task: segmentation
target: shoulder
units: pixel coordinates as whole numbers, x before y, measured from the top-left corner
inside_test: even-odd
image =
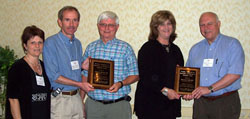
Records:
[[[11,67],[9,71],[10,72],[16,73],[16,71],[22,71],[23,68],[27,66],[26,63],[22,57],[21,59],[19,59],[16,61],[15,62]]]
[[[96,40],[92,42],[87,45],[87,49],[90,48],[92,48],[101,43],[99,38],[98,40]]]
[[[160,52],[162,47],[161,46],[161,45],[158,41],[154,40],[150,40],[146,42],[145,42],[140,49],[139,52],[140,53],[153,54],[151,53],[156,54],[155,52]]]
[[[25,61],[22,57],[21,59],[16,60],[14,64],[11,66],[16,67],[25,65]]]
[[[202,40],[197,43],[196,43],[192,46],[190,51],[198,49],[204,48],[207,42],[207,41],[208,40],[204,39]]]
[[[101,45],[101,42],[99,38],[98,40],[96,40],[88,44],[85,50],[85,52],[89,52],[94,51]]]
[[[122,47],[129,48],[127,47],[132,48],[130,44],[125,41],[118,39],[116,39],[115,42],[115,44],[120,46]]]
[[[171,46],[174,50],[175,49],[180,50],[180,49],[176,44],[172,43]]]
[[[76,43],[79,44],[81,44],[80,40],[78,38],[74,38]]]
[[[154,40],[150,40],[146,42],[142,45],[141,49],[148,48],[152,48],[156,47],[160,45],[158,41]]]
[[[58,36],[58,34],[54,34],[54,35],[48,37],[46,40],[50,41],[51,40],[59,39]]]
[[[46,39],[44,43],[45,45],[50,44],[56,43],[59,39],[57,34],[55,34],[51,36]]]
[[[237,39],[233,37],[221,34],[220,36],[221,38],[220,39],[222,43],[222,44],[235,45],[241,45],[238,39]]]

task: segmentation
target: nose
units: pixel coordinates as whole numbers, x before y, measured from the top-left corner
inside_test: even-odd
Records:
[[[39,43],[35,43],[35,47],[39,47],[41,45]]]
[[[69,23],[69,24],[71,27],[73,23],[72,19]]]
[[[105,26],[105,30],[109,30],[109,25],[107,23]]]

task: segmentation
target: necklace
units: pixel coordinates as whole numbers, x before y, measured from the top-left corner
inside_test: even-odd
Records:
[[[27,56],[26,56],[24,57],[30,66],[31,66],[32,70],[40,75],[42,74],[42,70],[41,65],[39,59],[37,64],[31,62]]]
[[[161,45],[164,47],[168,54],[170,51],[170,44],[168,45]]]

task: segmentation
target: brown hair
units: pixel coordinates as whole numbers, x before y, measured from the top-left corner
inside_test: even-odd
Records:
[[[66,10],[71,11],[76,11],[78,15],[78,21],[80,21],[80,14],[77,8],[76,8],[72,6],[64,6],[63,8],[59,10],[58,15],[58,20],[59,18],[62,22],[63,18],[63,15],[64,11],[68,11]]]
[[[174,16],[170,11],[166,10],[159,10],[161,11],[157,11],[156,14],[155,12],[151,18],[150,27],[150,33],[148,39],[151,40],[156,40],[157,36],[158,38],[159,33],[158,29],[157,29],[159,25],[164,23],[167,20],[169,20],[171,23],[173,27],[173,32],[170,36],[169,40],[171,43],[176,39],[177,35],[175,32],[176,28],[176,22]]]
[[[28,26],[25,28],[21,37],[23,50],[26,51],[25,47],[24,49],[24,44],[27,45],[27,41],[36,36],[39,36],[43,41],[43,43],[45,39],[44,36],[45,38],[44,31],[34,25],[31,26]]]

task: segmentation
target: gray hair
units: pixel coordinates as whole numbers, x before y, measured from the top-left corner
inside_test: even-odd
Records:
[[[119,18],[118,17],[114,12],[110,11],[106,11],[102,12],[99,16],[97,20],[97,23],[100,23],[100,21],[106,19],[104,20],[109,19],[114,19],[117,25],[118,23],[119,25]]]

